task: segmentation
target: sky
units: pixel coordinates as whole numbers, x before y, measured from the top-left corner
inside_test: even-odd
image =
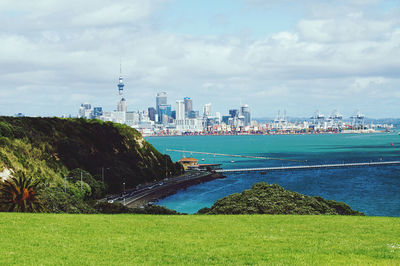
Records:
[[[154,105],[157,92],[164,91],[168,93],[168,103],[174,107],[177,99],[191,96],[195,109],[200,110],[205,103],[212,103],[212,112],[227,114],[229,109],[238,108],[242,104],[249,104],[253,117],[274,117],[280,109],[293,117],[310,117],[318,110],[327,116],[335,109],[348,118],[358,110],[371,118],[400,117],[400,0],[340,0],[334,1],[318,0],[221,0],[217,1],[163,0],[34,0],[0,0],[0,115],[13,115],[20,112],[30,116],[44,116],[77,115],[81,103],[88,102],[107,111],[115,110],[119,99],[117,85],[121,65],[126,85],[124,94],[130,111],[142,110]]]

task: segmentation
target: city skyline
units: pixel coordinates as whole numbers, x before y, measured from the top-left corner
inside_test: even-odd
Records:
[[[275,117],[277,110],[286,110],[291,116],[308,117],[318,109],[326,114],[336,109],[349,116],[359,109],[369,118],[400,117],[397,104],[400,99],[399,47],[400,43],[400,9],[398,1],[339,1],[329,2],[311,1],[262,1],[256,0],[204,2],[148,0],[133,1],[101,1],[80,3],[67,1],[19,1],[17,6],[13,0],[0,3],[0,12],[3,18],[0,39],[2,43],[0,85],[0,115],[13,115],[20,112],[32,116],[45,116],[76,115],[76,110],[83,101],[101,106],[106,110],[114,110],[119,97],[114,93],[121,58],[123,77],[127,88],[124,92],[128,110],[144,110],[153,105],[155,95],[161,91],[167,91],[170,99],[183,99],[188,96],[194,99],[192,109],[201,111],[204,104],[213,103],[213,112],[225,113],[232,107],[246,103],[251,106],[252,117]],[[169,102],[174,107],[176,102]]]

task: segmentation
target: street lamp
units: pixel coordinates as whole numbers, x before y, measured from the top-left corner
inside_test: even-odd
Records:
[[[105,168],[103,165],[102,170],[102,181],[104,185],[104,174],[105,170],[109,170],[111,168]]]
[[[123,201],[124,201],[123,205],[125,205],[125,181],[123,184]]]

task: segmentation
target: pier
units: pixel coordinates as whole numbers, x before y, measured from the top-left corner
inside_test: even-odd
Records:
[[[293,170],[310,169],[333,168],[343,168],[350,167],[367,166],[371,166],[394,165],[400,165],[400,161],[381,161],[377,162],[369,162],[349,163],[331,164],[309,165],[282,166],[278,167],[272,167],[252,168],[230,169],[219,169],[215,171],[219,173],[236,172],[260,171],[265,171],[288,170]]]
[[[183,153],[196,154],[211,155],[215,157],[216,156],[232,157],[243,158],[256,159],[275,160],[285,161],[300,162],[305,162],[307,161],[301,160],[289,159],[272,157],[256,156],[244,155],[230,154],[216,153],[206,152],[192,151],[182,150],[170,149],[166,149],[166,151],[178,152]]]

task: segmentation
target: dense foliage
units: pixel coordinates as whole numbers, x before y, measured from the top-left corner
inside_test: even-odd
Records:
[[[174,210],[171,210],[163,206],[153,205],[146,205],[142,208],[129,208],[119,203],[113,203],[101,202],[97,204],[96,203],[95,208],[98,212],[106,214],[120,214],[125,213],[146,214],[171,215],[181,214]]]
[[[198,211],[199,214],[290,214],[313,215],[321,214],[334,215],[364,215],[363,213],[352,210],[349,206],[342,202],[338,202],[331,200],[325,200],[320,197],[313,197],[286,190],[277,184],[270,185],[264,182],[254,184],[252,188],[241,193],[235,193],[229,196],[223,198],[215,202],[211,208],[204,208]]]
[[[94,213],[98,212],[89,203],[95,199],[102,198],[105,194],[120,192],[124,182],[127,189],[142,183],[163,179],[167,176],[177,175],[183,172],[183,168],[178,164],[174,164],[168,155],[161,154],[150,144],[143,139],[140,133],[128,126],[96,120],[47,118],[30,118],[0,117],[0,173],[7,170],[11,179],[17,172],[35,178],[31,180],[40,188],[40,198],[43,205],[43,211],[52,212],[85,213]]]
[[[104,178],[110,192],[117,192],[121,190],[122,183],[126,183],[127,189],[141,183],[165,178],[165,175],[176,175],[182,172],[180,165],[173,163],[169,156],[161,154],[150,144],[143,139],[140,133],[128,126],[96,120],[48,118],[30,118],[0,117],[0,171],[5,167],[18,170],[23,170],[48,181],[55,178],[54,172],[65,174],[70,170],[77,168],[84,169],[97,180],[102,180],[102,169],[104,169]],[[42,162],[37,165],[37,161]]]

